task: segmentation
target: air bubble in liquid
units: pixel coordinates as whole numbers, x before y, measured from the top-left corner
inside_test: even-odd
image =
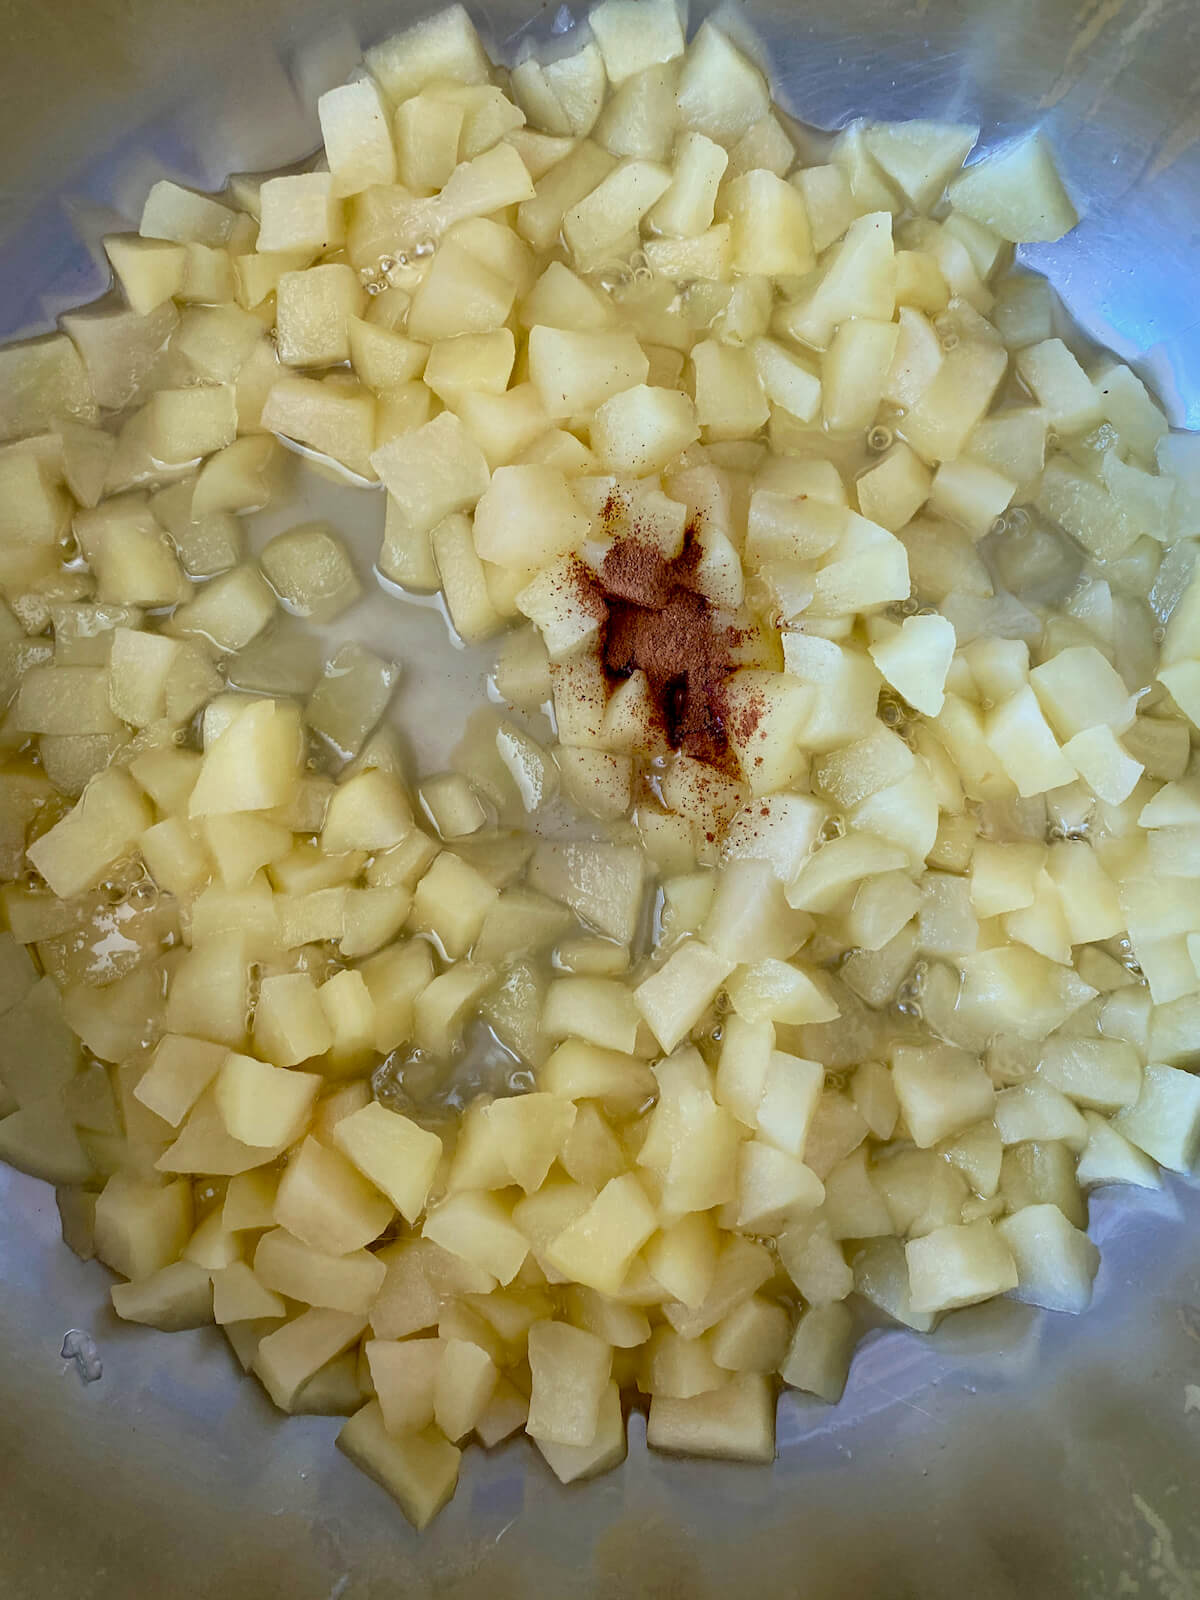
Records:
[[[879,424],[868,430],[866,437],[867,449],[875,453],[882,454],[890,448],[894,441],[894,435],[891,429],[885,425]]]
[[[888,699],[881,702],[879,710],[879,716],[886,726],[894,728],[902,721],[903,715],[901,708],[895,701]]]

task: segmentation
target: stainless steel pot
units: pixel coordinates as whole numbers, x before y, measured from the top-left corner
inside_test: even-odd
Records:
[[[334,1421],[278,1418],[212,1329],[170,1337],[119,1325],[108,1308],[108,1273],[64,1250],[50,1189],[0,1168],[0,1594],[7,1600],[272,1600],[415,1600],[419,1596],[724,1596],[735,1592],[912,1600],[1144,1596],[1180,1600],[1200,1594],[1200,1531],[1191,1501],[1200,1444],[1200,1196],[1177,1182],[1156,1197],[1105,1191],[1091,1209],[1103,1257],[1094,1312],[1078,1321],[1004,1304],[955,1315],[931,1339],[896,1330],[873,1334],[858,1353],[846,1399],[834,1410],[792,1394],[782,1401],[774,1471],[649,1457],[635,1418],[627,1468],[587,1487],[562,1490],[519,1441],[489,1456],[471,1451],[454,1504],[419,1541],[387,1499],[333,1451]],[[1194,89],[1200,8],[1191,0],[765,0],[752,6],[782,103],[802,120],[830,128],[854,115],[979,117],[989,143],[1037,122],[1049,129],[1086,220],[1063,244],[1021,252],[1056,283],[1084,331],[1139,365],[1181,426],[1200,426],[1200,320],[1193,306],[1200,242],[1200,114]],[[323,0],[7,0],[0,57],[0,335],[32,329],[107,287],[94,242],[122,215],[135,218],[150,180],[165,173],[202,186],[300,157],[316,144],[315,93],[349,69],[359,48],[413,9],[367,1],[335,17]],[[439,692],[461,712],[477,689],[476,663],[435,653],[436,618],[391,610],[401,655],[426,662],[405,702],[426,729]],[[95,1336],[104,1377],[85,1386],[59,1350],[72,1327]],[[500,0],[482,18],[502,51],[528,18],[525,8]]]

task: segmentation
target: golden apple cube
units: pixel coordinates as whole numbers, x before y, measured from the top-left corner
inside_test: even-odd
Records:
[[[434,932],[450,957],[455,959],[466,954],[478,936],[488,909],[498,898],[499,890],[463,859],[447,851],[439,855],[429,870],[421,879],[414,893],[411,923],[415,930]]]
[[[648,1270],[669,1297],[693,1311],[704,1302],[713,1284],[719,1251],[719,1237],[714,1217],[710,1212],[687,1213],[654,1235],[646,1245],[643,1254]]]
[[[576,1107],[569,1101],[549,1093],[533,1093],[495,1100],[486,1109],[484,1116],[489,1125],[511,1179],[528,1194],[540,1187],[553,1163],[559,1156],[576,1120]]]
[[[144,794],[122,768],[108,768],[90,782],[75,807],[27,849],[28,859],[60,899],[70,899],[95,885],[114,862],[133,849],[141,833],[151,824],[151,815]]]
[[[340,197],[356,194],[373,185],[394,183],[396,174],[396,160],[386,110],[377,87],[369,77],[329,89],[320,96],[317,106],[323,141],[333,181],[333,193]]]
[[[298,712],[294,706],[268,700],[252,701],[205,751],[201,768],[187,806],[191,818],[238,811],[259,811],[286,804],[292,797],[300,780],[301,732]]]

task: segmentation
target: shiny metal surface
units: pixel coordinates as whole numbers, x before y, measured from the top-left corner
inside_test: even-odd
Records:
[[[1103,1260],[1093,1314],[1078,1321],[1007,1304],[952,1316],[930,1340],[897,1329],[872,1333],[859,1351],[845,1401],[835,1411],[792,1394],[780,1405],[779,1458],[772,1472],[649,1457],[635,1418],[628,1467],[592,1485],[563,1490],[520,1443],[467,1457],[457,1500],[418,1541],[388,1500],[331,1449],[336,1420],[278,1418],[212,1329],[170,1336],[119,1325],[107,1307],[108,1274],[64,1250],[50,1189],[0,1168],[0,1595],[6,1600],[274,1600],[378,1600],[488,1596],[724,1596],[733,1592],[920,1600],[1138,1596],[1184,1600],[1200,1594],[1200,1529],[1192,1506],[1200,1440],[1200,1195],[1183,1183],[1150,1197],[1107,1192],[1091,1208]],[[799,118],[829,128],[853,116],[979,116],[989,143],[1036,122],[1049,128],[1086,220],[1064,244],[1023,253],[1059,286],[1082,328],[1139,365],[1182,425],[1200,426],[1200,320],[1193,298],[1200,251],[1200,117],[1193,86],[1200,17],[1195,0],[767,0],[753,8],[783,104]],[[8,0],[0,11],[0,336],[47,325],[57,311],[105,289],[94,241],[164,173],[202,185],[299,157],[315,144],[314,93],[346,72],[362,39],[378,37],[406,8],[368,2],[342,14],[319,0],[82,0]],[[436,760],[432,731],[459,720],[481,685],[479,662],[449,651],[435,613],[375,607],[354,631],[394,630],[395,649],[413,667],[400,705],[418,748]],[[87,1386],[59,1352],[69,1328],[95,1336],[104,1376]],[[484,17],[497,44],[512,40],[527,12],[497,4]],[[359,501],[344,513],[368,540],[379,512]]]

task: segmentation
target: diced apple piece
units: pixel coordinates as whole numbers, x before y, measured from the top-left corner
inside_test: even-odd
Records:
[[[535,1438],[537,1448],[560,1481],[565,1484],[589,1478],[620,1464],[626,1457],[626,1434],[618,1383],[610,1381],[601,1398],[595,1434],[587,1446],[558,1443],[542,1438]]]
[[[266,1318],[281,1319],[286,1316],[286,1306],[283,1298],[260,1283],[247,1263],[238,1261],[211,1273],[213,1320],[220,1326],[249,1320]]]
[[[951,183],[950,196],[955,208],[1013,242],[1037,242],[1057,240],[1074,227],[1079,218],[1058,174],[1046,142],[1040,134],[1034,134],[977,162]]]
[[[925,1047],[901,1045],[894,1048],[892,1060],[892,1082],[912,1138],[919,1148],[927,1148],[992,1113],[995,1091],[983,1065],[967,1052],[945,1044]]]
[[[290,1160],[280,1182],[275,1205],[276,1221],[308,1245],[335,1255],[360,1248],[379,1237],[393,1217],[393,1206],[342,1155],[311,1138],[307,1138]]]
[[[385,1279],[386,1267],[376,1256],[362,1248],[333,1253],[309,1246],[280,1226],[264,1233],[259,1240],[254,1253],[253,1268],[256,1278],[268,1288],[290,1299],[316,1306],[356,1314],[366,1314],[371,1308]]]
[[[434,1337],[397,1341],[369,1340],[363,1346],[376,1396],[386,1425],[390,1433],[397,1436],[416,1432],[431,1425],[434,1417],[435,1387],[446,1347],[444,1339]]]
[[[181,1260],[169,1264],[136,1282],[114,1285],[110,1291],[113,1309],[120,1318],[168,1331],[176,1331],[206,1325],[214,1320],[213,1291],[209,1272],[190,1261]]]
[[[699,437],[699,429],[692,401],[677,391],[654,388],[641,384],[632,387],[606,401],[594,414],[591,431],[592,445],[603,465],[610,471],[645,475],[663,469],[684,449]]]
[[[1092,1297],[1092,1284],[1100,1263],[1100,1252],[1084,1232],[1074,1227],[1056,1206],[1049,1204],[1027,1206],[997,1223],[997,1231],[1011,1250],[1019,1278],[1013,1298],[1052,1310],[1078,1314],[1089,1307]]]
[[[246,709],[206,750],[196,783],[189,796],[188,815],[194,817],[239,811],[259,811],[286,804],[292,798],[300,776],[301,732],[298,713],[294,707],[268,700],[248,702]]]
[[[590,11],[588,21],[602,55],[609,82],[615,86],[649,67],[673,60],[684,53],[684,38],[679,15],[672,0],[648,0],[647,4],[633,0],[604,0]]]
[[[125,1278],[135,1281],[143,1280],[178,1258],[193,1228],[192,1186],[183,1179],[159,1185],[118,1173],[109,1178],[97,1201],[95,1221],[95,1246],[97,1256]]]
[[[1019,1280],[1013,1254],[1003,1237],[985,1217],[972,1223],[943,1226],[918,1239],[911,1240],[905,1248],[911,1282],[912,1308],[919,1312],[935,1312],[971,1304],[1016,1288]]]
[[[339,1122],[334,1132],[334,1143],[371,1182],[386,1195],[411,1225],[421,1214],[441,1156],[442,1144],[437,1135],[375,1102]]]
[[[647,1428],[647,1442],[650,1447],[671,1453],[770,1463],[775,1455],[775,1402],[769,1379],[757,1374],[745,1374],[716,1390],[686,1399],[656,1396],[652,1399]]]
[[[151,818],[144,795],[122,768],[110,768],[93,779],[72,811],[29,847],[28,859],[59,897],[67,900],[94,886],[115,861],[133,849],[139,836],[150,824]]]
[[[244,1055],[230,1053],[225,1059],[214,1081],[216,1102],[228,1131],[232,1137],[248,1145],[270,1147],[289,1145],[299,1138],[308,1124],[321,1080],[317,1075],[280,1069]]]
[[[715,953],[699,940],[689,940],[672,955],[657,974],[644,980],[634,992],[637,1005],[665,1052],[673,1050],[699,1019],[733,969],[733,963]]]
[[[1032,687],[1026,685],[986,715],[985,726],[986,739],[1023,799],[1069,783],[1074,779],[1074,770],[1065,756],[1042,712]]]
[[[502,1284],[509,1283],[522,1266],[529,1249],[528,1241],[512,1221],[508,1209],[501,1200],[488,1193],[464,1190],[445,1199],[428,1213],[422,1226],[423,1237],[441,1245],[443,1249],[488,1272]]]
[[[376,473],[371,457],[375,448],[376,400],[368,389],[351,386],[335,378],[323,381],[310,378],[277,376],[271,383],[261,410],[261,428],[295,440],[334,460],[366,481],[375,481]]]
[[[940,198],[947,182],[960,168],[979,137],[977,125],[913,121],[867,125],[863,143],[869,152],[917,210],[924,211]]]
[[[536,1323],[529,1331],[529,1361],[533,1379],[526,1432],[533,1438],[549,1443],[585,1447],[592,1444],[599,1427],[600,1409],[609,1385],[612,1356],[611,1348],[592,1334],[563,1322],[545,1321]]]
[[[1067,740],[1094,726],[1108,724],[1117,734],[1125,730],[1133,720],[1136,707],[1135,697],[1129,695],[1120,676],[1100,652],[1091,645],[1065,648],[1031,671],[1030,681],[1042,710],[1058,737]]]
[[[622,1284],[633,1258],[657,1228],[657,1216],[636,1176],[626,1174],[608,1182],[590,1207],[551,1242],[545,1254],[548,1261],[567,1278],[608,1294],[615,1294]]]
[[[848,1375],[853,1348],[853,1324],[849,1310],[839,1301],[808,1309],[798,1319],[787,1354],[780,1368],[780,1374],[786,1384],[814,1394],[832,1404],[841,1398]]]
[[[457,1485],[460,1451],[432,1426],[420,1432],[393,1435],[386,1430],[378,1401],[371,1401],[350,1419],[338,1435],[337,1447],[395,1498],[414,1527],[422,1530],[451,1498]]]
[[[320,96],[318,106],[323,141],[333,180],[333,192],[338,196],[354,195],[375,184],[392,184],[396,179],[396,160],[386,113],[374,82],[366,78],[330,89]]]
[[[1118,1113],[1113,1122],[1115,1130],[1170,1171],[1188,1172],[1200,1151],[1200,1080],[1191,1073],[1170,1066],[1151,1064],[1146,1068],[1139,1097],[1134,1105]]]
[[[1105,1111],[1116,1111],[1136,1103],[1141,1090],[1142,1070],[1140,1058],[1132,1046],[1113,1039],[1054,1038],[1046,1041],[1038,1067],[1039,1074],[1048,1082],[1082,1106]]]
[[[1094,1112],[1084,1112],[1088,1130],[1088,1142],[1079,1158],[1076,1173],[1079,1185],[1084,1188],[1113,1183],[1125,1183],[1153,1189],[1161,1187],[1161,1179],[1154,1161],[1117,1131],[1106,1117]]]

